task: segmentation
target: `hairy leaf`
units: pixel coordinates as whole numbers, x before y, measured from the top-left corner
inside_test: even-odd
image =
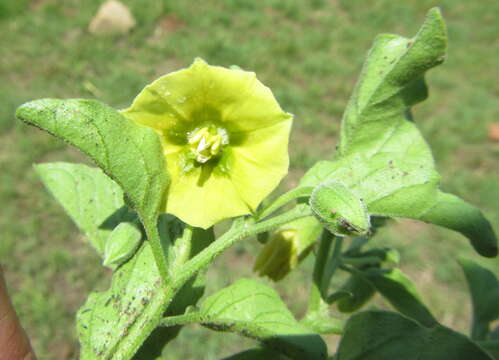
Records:
[[[155,218],[168,181],[168,176],[165,170],[164,159],[159,138],[153,130],[137,125],[120,114],[117,110],[98,102],[90,100],[70,100],[44,99],[30,102],[23,105],[16,111],[16,116],[27,123],[38,127],[72,144],[88,155],[112,178],[121,186],[140,215],[147,218]]]
[[[161,277],[154,263],[154,258],[149,243],[145,242],[131,259],[120,267],[113,276],[110,289],[105,292],[91,294],[84,306],[79,311],[77,317],[79,338],[81,345],[81,359],[130,359],[135,355],[134,359],[149,359],[159,356],[164,345],[173,339],[178,335],[180,327],[164,328],[156,328],[165,313],[169,315],[178,315],[184,313],[187,307],[195,305],[204,292],[204,274],[198,274],[179,289],[172,289],[162,286]],[[176,248],[185,246],[180,242],[183,238],[183,225],[176,219],[163,215],[160,221],[163,239],[168,236]],[[187,259],[192,257],[213,240],[213,230],[194,229],[188,247],[185,251]]]
[[[410,319],[396,313],[384,311],[368,311],[353,315],[348,321],[336,355],[335,360],[385,360],[390,359],[423,360],[491,360],[492,358],[477,345],[463,335],[441,325],[436,325],[432,327],[425,327]]]
[[[424,148],[426,144],[410,121],[406,112],[409,107],[427,98],[427,89],[422,77],[426,71],[444,61],[447,44],[445,25],[438,8],[430,10],[424,23],[415,37],[410,39],[390,34],[378,35],[369,53],[358,82],[343,117],[339,153],[343,156],[360,152],[369,157],[388,151],[399,154],[399,158],[403,157],[399,150],[404,150],[407,155],[416,156],[423,160],[431,161],[431,152]]]
[[[235,283],[206,298],[201,307],[201,311],[204,325],[215,330],[224,331],[235,331],[245,336],[257,339],[267,346],[294,359],[324,359],[327,355],[327,348],[320,336],[312,332],[304,326],[299,324],[273,289],[257,281],[249,279],[240,279]]]
[[[410,114],[410,106],[427,98],[427,89],[423,79],[424,73],[444,60],[446,48],[446,35],[445,24],[437,8],[431,10],[416,37],[409,39],[394,35],[379,35],[368,55],[358,83],[344,115],[339,149],[334,161],[320,161],[304,176],[300,186],[316,186],[322,183],[337,182],[346,186],[358,199],[366,204],[370,215],[392,217],[403,217],[417,219],[453,229],[468,237],[477,252],[484,256],[493,257],[497,255],[497,241],[491,226],[479,210],[454,196],[440,192],[438,188],[440,178],[436,170],[430,149],[417,128]]]
[[[60,162],[35,165],[35,171],[50,192],[63,207],[78,227],[82,230],[98,253],[102,256],[108,236],[119,223],[130,219],[134,216],[126,208],[123,199],[123,192],[119,186],[99,169],[80,164],[73,164]]]
[[[73,100],[44,99],[30,102],[23,105],[17,109],[16,116],[27,123],[38,127],[54,135],[75,146],[92,158],[103,170],[108,175],[120,185],[131,205],[137,212],[143,224],[155,255],[155,259],[163,278],[167,277],[166,264],[157,229],[157,220],[169,180],[159,138],[154,130],[143,127],[126,118],[118,111],[97,101],[72,99]]]
[[[133,258],[117,270],[113,277],[110,289],[101,293],[92,293],[85,304],[79,311],[77,315],[78,330],[81,347],[80,359],[90,359],[130,359],[142,343],[157,325],[172,294],[170,290],[166,291],[162,285],[161,278],[154,262],[154,258],[149,243],[145,242]]]

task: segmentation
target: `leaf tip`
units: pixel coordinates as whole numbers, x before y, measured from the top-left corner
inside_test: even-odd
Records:
[[[430,32],[435,41],[432,45],[437,46],[442,49],[442,55],[437,59],[440,64],[445,60],[445,55],[447,52],[447,31],[446,24],[439,7],[433,7],[427,12],[425,20],[422,29],[428,28]]]
[[[498,249],[497,244],[492,244],[487,247],[482,248],[480,252],[479,252],[482,256],[490,258],[494,258],[498,256]]]
[[[15,114],[16,118],[20,119],[18,120],[26,121],[27,116],[29,113],[31,109],[31,106],[33,102],[28,102],[21,105],[16,109]]]
[[[434,7],[432,7],[427,13],[427,17],[438,18],[443,19],[440,7],[436,6]]]
[[[42,178],[43,172],[43,170],[47,167],[46,164],[41,163],[41,164],[34,163],[33,162],[32,167],[36,175],[40,178]]]
[[[60,100],[56,99],[40,99],[27,102],[21,105],[16,109],[15,116],[20,120],[29,124],[36,125],[36,118],[37,116],[59,104]]]
[[[425,22],[426,23],[431,23],[431,25],[435,27],[438,32],[442,32],[444,33],[446,32],[446,28],[445,21],[442,15],[440,7],[434,7],[427,11]]]
[[[497,257],[498,253],[498,249],[497,238],[495,233],[490,223],[480,212],[480,215],[482,215],[482,221],[477,224],[477,232],[473,234],[470,234],[469,238],[472,245],[478,253],[482,256],[489,258],[493,258]]]

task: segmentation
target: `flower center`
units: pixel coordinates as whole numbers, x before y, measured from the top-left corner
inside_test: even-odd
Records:
[[[203,164],[212,158],[220,154],[224,146],[229,143],[228,135],[226,129],[215,127],[201,127],[189,133],[188,144],[189,142],[190,149],[195,156],[196,162]]]

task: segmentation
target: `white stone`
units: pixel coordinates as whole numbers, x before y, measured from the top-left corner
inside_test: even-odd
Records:
[[[127,33],[135,26],[136,22],[132,14],[127,6],[116,0],[109,0],[102,4],[97,13],[91,21],[89,27],[89,31],[94,34],[123,34]]]

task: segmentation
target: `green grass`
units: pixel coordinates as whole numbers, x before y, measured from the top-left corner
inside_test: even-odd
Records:
[[[31,169],[32,163],[47,161],[85,161],[80,154],[44,133],[14,120],[14,109],[26,100],[45,97],[76,97],[95,98],[119,108],[127,106],[142,87],[164,73],[189,65],[197,55],[211,63],[226,66],[233,64],[255,71],[260,79],[273,90],[284,109],[296,115],[291,144],[291,171],[283,186],[292,187],[304,171],[318,159],[330,156],[334,150],[341,116],[367,51],[375,35],[381,32],[393,32],[413,36],[429,7],[441,6],[449,28],[450,47],[447,63],[429,73],[430,99],[415,109],[415,118],[434,151],[445,190],[456,193],[481,208],[499,232],[499,144],[487,141],[487,125],[499,119],[498,52],[497,41],[499,4],[496,0],[468,1],[447,0],[391,1],[387,0],[301,1],[287,0],[161,1],[127,0],[139,24],[129,36],[96,38],[85,31],[100,2],[96,0],[0,0],[0,203],[0,260],[4,266],[15,305],[41,359],[72,359],[78,354],[73,316],[90,290],[107,287],[109,274],[100,268],[98,259],[63,212],[42,187]],[[499,272],[498,260],[480,260],[460,235],[420,223],[401,221],[388,225],[373,242],[392,245],[401,252],[403,268],[415,278],[424,297],[444,324],[465,331],[467,318],[465,284],[455,260],[458,255],[473,258]],[[188,327],[168,349],[169,359],[217,359],[252,343],[231,335],[219,335],[197,327]],[[256,246],[239,246],[220,259],[209,273],[208,291],[213,291],[242,275],[250,275]],[[304,312],[308,279],[306,271],[298,271],[278,286],[294,311]],[[311,270],[309,261],[303,269]]]

